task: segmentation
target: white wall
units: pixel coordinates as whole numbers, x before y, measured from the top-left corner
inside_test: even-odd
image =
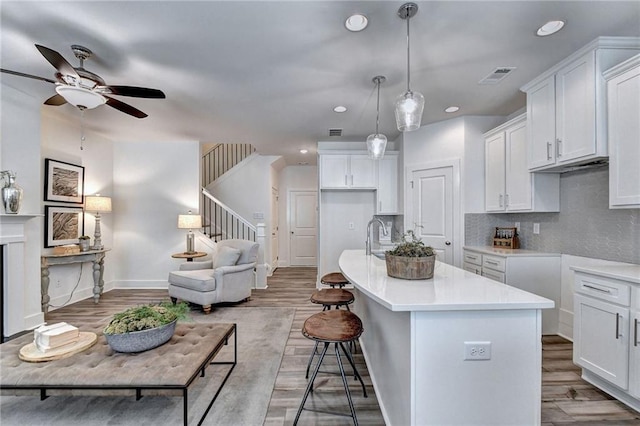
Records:
[[[199,142],[176,141],[172,142],[114,142],[113,197],[114,245],[118,250],[107,259],[115,268],[114,286],[130,288],[166,288],[168,273],[176,268],[182,261],[171,258],[171,254],[184,251],[186,247],[186,231],[177,229],[177,217],[190,209],[198,214],[199,198]]]
[[[11,170],[17,173],[16,183],[24,189],[23,201],[20,214],[42,214],[42,172],[40,158],[40,108],[43,100],[3,84],[2,83],[0,101],[0,170]],[[17,316],[24,319],[23,324],[9,324],[9,334],[38,326],[45,320],[41,310],[40,281],[40,252],[43,242],[43,218],[29,220],[25,225],[24,262],[24,279],[23,288],[11,288],[12,283],[8,283],[10,290],[22,293],[23,306],[10,306],[6,308],[19,311]],[[4,214],[4,209],[0,207],[1,213]]]
[[[89,130],[85,130],[85,140],[81,151],[80,135],[81,131],[79,113],[76,121],[64,118],[53,112],[51,108],[42,108],[41,149],[42,147],[40,169],[44,171],[44,159],[48,158],[77,165],[84,166],[84,195],[92,195],[98,193],[104,196],[113,197],[113,142],[106,138]],[[50,282],[49,291],[51,310],[66,304],[93,296],[92,263],[50,266]],[[101,233],[102,245],[113,250],[106,255],[104,273],[105,289],[112,288],[115,268],[113,257],[118,248],[113,246],[113,214],[104,212],[101,216]],[[94,214],[84,213],[84,235],[91,236],[91,245],[94,241],[95,221]],[[81,207],[81,205],[49,202],[44,202],[44,205],[51,205]],[[53,249],[43,249],[43,252],[51,252]]]
[[[290,265],[290,224],[289,199],[290,191],[297,190],[318,191],[318,166],[300,165],[288,166],[283,169],[279,176],[279,261],[279,266],[285,267]]]

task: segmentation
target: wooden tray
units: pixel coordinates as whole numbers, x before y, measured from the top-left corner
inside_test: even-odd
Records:
[[[43,362],[62,359],[83,351],[94,345],[97,340],[97,335],[92,332],[80,332],[79,340],[73,344],[54,349],[45,353],[38,350],[35,343],[30,343],[22,347],[19,352],[19,358],[24,361],[31,362]]]

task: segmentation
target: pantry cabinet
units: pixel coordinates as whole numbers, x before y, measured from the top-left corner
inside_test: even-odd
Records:
[[[485,134],[485,208],[487,212],[508,212],[559,211],[559,176],[552,174],[534,174],[529,172],[527,159],[528,140],[526,114],[522,114]]]
[[[640,295],[638,291],[640,283],[640,264],[626,266],[607,266],[571,267],[575,271],[574,286],[574,323],[573,362],[583,368],[583,378],[636,410],[640,410],[640,348],[638,324],[640,320]]]
[[[372,190],[376,188],[376,175],[375,162],[366,154],[330,154],[326,155],[320,155],[319,159],[320,165],[320,187],[324,189],[368,189]]]
[[[559,313],[561,278],[560,254],[554,253],[543,253],[529,250],[517,249],[502,249],[490,247],[481,247],[465,246],[463,252],[463,269],[468,271],[552,300],[556,303],[553,309],[545,309],[542,313],[542,334],[557,334],[559,325]]]
[[[605,72],[604,76],[607,81],[608,129],[609,151],[609,202],[610,208],[640,208],[640,62],[640,54]]]
[[[640,44],[637,38],[616,37],[600,37],[520,89],[527,94],[527,117],[529,140],[529,153],[528,168],[532,171],[565,171],[568,167],[603,159],[608,155],[605,82],[601,72],[635,54],[640,50]]]
[[[378,174],[377,182],[376,205],[376,214],[383,215],[392,215],[401,214],[400,203],[400,192],[398,174],[398,152],[393,153],[387,152],[382,159],[377,160]]]

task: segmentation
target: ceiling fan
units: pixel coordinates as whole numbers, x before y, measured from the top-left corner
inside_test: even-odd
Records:
[[[46,47],[36,44],[35,46],[48,62],[56,68],[55,80],[0,68],[0,72],[48,82],[56,85],[55,89],[57,93],[45,101],[45,105],[59,106],[68,103],[77,107],[81,110],[92,109],[104,104],[137,118],[146,118],[147,114],[130,105],[109,96],[110,95],[157,99],[165,99],[165,95],[161,90],[139,87],[115,85],[106,85],[105,81],[98,75],[84,68],[84,61],[93,55],[92,51],[85,47],[78,45],[72,45],[71,49],[80,62],[79,67],[74,67],[59,53]]]

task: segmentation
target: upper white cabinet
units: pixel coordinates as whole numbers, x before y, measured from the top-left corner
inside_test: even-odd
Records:
[[[485,208],[487,212],[506,212],[559,211],[559,176],[555,174],[535,174],[528,171],[528,139],[526,115],[523,114],[490,131],[485,134]]]
[[[387,152],[382,159],[377,161],[378,170],[377,187],[377,192],[376,196],[377,200],[376,213],[380,215],[386,214],[391,215],[401,213],[399,196],[400,194],[398,174],[398,153]]]
[[[609,177],[609,200],[610,208],[640,208],[640,54],[605,72],[604,76],[607,82],[609,158],[610,156]]]
[[[640,50],[640,39],[631,37],[600,37],[520,89],[527,94],[527,116],[529,139],[529,155],[528,166],[529,170],[562,171],[568,167],[597,160],[608,155],[605,87],[606,83],[601,74],[604,70],[632,56]]]
[[[367,189],[374,190],[376,187],[376,175],[375,162],[369,158],[367,154],[325,154],[319,156],[320,166],[320,187],[323,189]]]

